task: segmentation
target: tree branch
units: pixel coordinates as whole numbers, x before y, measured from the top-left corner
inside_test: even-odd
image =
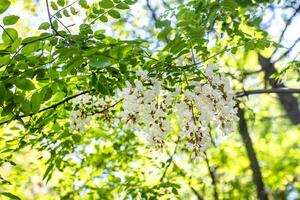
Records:
[[[197,200],[204,200],[204,199],[198,191],[189,183],[190,184],[188,184],[190,188],[193,192],[197,198]]]
[[[300,89],[290,88],[274,88],[272,89],[264,89],[250,90],[239,92],[236,93],[236,97],[240,97],[256,94],[267,94],[274,93],[287,94],[296,93],[300,93]]]
[[[250,95],[254,94],[273,93],[290,93],[288,94],[295,93],[300,93],[300,89],[284,88],[276,88],[272,89],[267,89],[251,90],[239,92],[236,93],[236,97],[241,97]],[[72,99],[87,93],[95,91],[94,89],[90,90],[89,90],[81,92],[72,96],[68,97],[61,101],[57,103],[43,109],[42,109],[35,113],[30,113],[29,115],[25,115],[15,116],[12,118],[8,120],[1,122],[0,121],[0,126],[7,123],[11,122],[11,121],[20,119],[26,117],[32,116],[45,111],[55,108]],[[101,113],[105,111],[119,103],[123,101],[123,99],[121,99],[111,106],[110,107],[100,111],[100,112]],[[164,178],[165,174],[168,169],[170,164],[168,164],[161,180]],[[171,156],[172,158],[170,161],[168,159],[168,163],[172,161],[173,158],[173,156]],[[99,112],[95,112],[91,114],[95,114],[99,113]],[[177,145],[175,150],[174,153],[176,153]],[[178,143],[178,141],[175,142]]]
[[[40,110],[39,111],[35,113],[31,113],[27,115],[21,115],[19,116],[17,115],[8,120],[4,121],[0,123],[0,126],[7,123],[11,122],[11,121],[20,119],[25,117],[29,117],[37,114],[48,110],[53,109],[63,104],[68,101],[77,97],[88,93],[93,91],[95,90],[86,90],[88,91],[84,91],[79,93],[66,98],[61,101],[50,106]]]
[[[243,109],[241,109],[238,105],[238,115],[240,119],[239,122],[239,131],[241,135],[242,139],[243,142],[246,148],[247,154],[250,162],[250,166],[252,170],[253,174],[253,179],[256,186],[257,192],[257,197],[261,200],[267,200],[268,198],[265,190],[261,172],[259,164],[256,155],[255,151],[253,147],[252,141],[250,137],[245,117],[245,113]]]
[[[148,0],[146,0],[146,3],[148,8],[151,13],[153,19],[156,23],[158,20],[158,19],[155,11],[150,4],[150,1]]]

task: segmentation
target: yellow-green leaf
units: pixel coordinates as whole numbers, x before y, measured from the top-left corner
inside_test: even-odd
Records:
[[[116,19],[119,19],[120,17],[120,13],[118,11],[114,10],[110,10],[108,13],[110,16]]]
[[[4,17],[3,21],[4,25],[12,25],[16,23],[17,23],[18,19],[19,21],[19,16],[13,15],[8,16]]]

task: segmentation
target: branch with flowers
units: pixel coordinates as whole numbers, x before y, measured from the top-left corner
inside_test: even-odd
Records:
[[[261,94],[280,93],[288,93],[295,94],[300,93],[300,89],[294,88],[275,88],[273,89],[264,89],[250,90],[246,90],[239,92],[236,93],[236,97],[240,98],[241,97],[252,95]],[[61,101],[50,106],[44,108],[35,113],[31,113],[27,115],[22,115],[16,116],[8,120],[7,120],[0,122],[0,125],[3,125],[11,122],[12,121],[27,117],[31,117],[32,116],[48,110],[57,108],[59,106],[64,104],[73,99],[77,97],[91,92],[95,90],[87,90],[89,91],[84,91],[71,96],[66,98]],[[117,105],[117,104],[114,104],[114,105],[104,109],[104,111],[105,111],[112,108]],[[123,101],[121,100],[117,102],[119,104],[120,103]],[[100,113],[102,112],[101,110],[96,113]]]

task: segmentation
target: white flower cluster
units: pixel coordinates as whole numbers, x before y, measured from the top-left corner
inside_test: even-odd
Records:
[[[191,82],[188,88],[194,88],[183,91],[177,86],[174,92],[162,88],[162,82],[154,78],[149,78],[146,71],[139,70],[136,75],[141,78],[133,83],[128,82],[125,88],[122,92],[123,104],[121,115],[122,121],[129,125],[136,130],[146,132],[148,141],[154,144],[163,145],[167,135],[173,130],[170,121],[172,113],[178,116],[177,124],[181,127],[180,136],[187,138],[187,142],[188,147],[192,152],[201,153],[206,150],[210,143],[209,126],[213,125],[224,134],[228,134],[236,129],[235,123],[238,119],[233,96],[234,94],[230,87],[228,79],[223,75],[216,74],[214,67],[207,67],[205,72],[206,82]]]
[[[104,100],[98,97],[89,95],[90,94],[85,94],[75,98],[72,103],[75,105],[75,109],[70,112],[70,122],[69,131],[71,132],[78,131],[79,133],[83,133],[90,125],[92,121],[92,117],[97,117],[97,112],[94,111],[97,111],[102,110],[107,104]]]
[[[182,89],[178,85],[174,88],[165,88],[163,82],[155,78],[148,76],[148,72],[140,69],[135,74],[140,78],[132,83],[127,82],[125,87],[122,91],[118,93],[117,98],[121,98],[123,102],[121,110],[119,114],[120,120],[126,125],[134,130],[146,133],[148,142],[153,145],[163,146],[166,140],[167,135],[173,131],[174,120],[180,129],[180,137],[183,141],[187,141],[186,145],[189,150],[196,154],[201,154],[207,149],[210,144],[210,127],[213,127],[220,132],[227,134],[236,130],[235,122],[238,120],[237,111],[235,107],[234,92],[230,89],[229,80],[222,74],[218,74],[215,67],[208,66],[203,74],[205,79],[198,81],[192,81],[181,84]],[[86,95],[81,95],[74,99],[73,104],[77,106],[71,111],[70,124],[70,131],[84,132],[89,126],[94,117],[101,115],[102,119],[109,122],[109,118],[102,118],[106,114],[98,111],[104,110],[108,112],[108,108],[113,107],[112,99],[102,99],[94,96]],[[112,117],[111,112],[106,115]],[[114,102],[120,102],[120,100]]]
[[[183,94],[182,101],[176,103],[176,113],[179,117],[178,123],[182,126],[181,134],[188,138],[188,146],[191,151],[198,153],[203,153],[210,144],[210,125],[215,127],[224,134],[230,133],[236,130],[235,122],[238,120],[237,113],[237,109],[234,107],[236,103],[233,98],[234,93],[230,88],[229,81],[223,74],[219,75],[214,72],[215,67],[208,67],[205,72],[208,83],[194,82],[190,82],[193,89],[192,91],[188,90],[184,91]]]
[[[152,144],[157,144],[161,146],[163,145],[166,135],[171,131],[171,127],[169,118],[168,114],[168,110],[172,103],[172,97],[164,94],[165,91],[162,88],[162,82],[154,78],[149,78],[146,71],[139,70],[136,74],[140,77],[141,80],[137,80],[131,85],[128,81],[126,84],[126,88],[121,92],[121,96],[123,99],[123,111],[120,112],[121,120],[125,123],[136,130],[146,130],[148,135],[147,140]],[[169,96],[166,98],[161,98],[165,96]]]

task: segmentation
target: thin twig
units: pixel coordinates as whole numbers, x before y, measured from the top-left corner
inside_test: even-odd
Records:
[[[191,64],[182,66],[176,66],[178,67],[187,68],[199,65],[200,64],[204,63],[213,58],[227,51],[229,51],[235,48],[238,48],[246,44],[244,43],[245,44],[241,44],[227,49],[227,48],[224,49],[205,59],[201,61]]]
[[[200,193],[191,185],[190,181],[189,180],[188,185],[197,198],[198,200],[202,200],[204,199]],[[175,168],[177,168],[183,175],[187,174],[184,169],[183,169],[177,165],[177,164],[173,159],[172,162]]]
[[[60,9],[52,15],[51,14],[51,18],[55,17],[57,13],[58,14],[60,11],[64,10],[69,7],[78,2],[78,0],[75,0],[75,1],[64,7]]]
[[[210,138],[212,143],[214,147],[217,147],[216,143],[211,133],[211,129],[210,127],[209,134]]]
[[[279,61],[289,54],[297,44],[299,41],[300,43],[300,36],[293,44],[293,45],[286,50],[279,58],[272,62],[275,63]]]
[[[111,8],[108,10],[107,10],[103,13],[97,17],[91,22],[90,23],[89,25],[93,24],[101,17],[105,15],[109,12],[113,10],[119,5],[122,3],[125,3],[122,1],[120,2],[119,3],[115,5]]]
[[[247,76],[259,73],[263,71],[264,70],[260,69],[255,71],[250,71],[246,72],[248,71],[242,73],[242,75]]]
[[[218,198],[217,185],[216,180],[215,173],[211,167],[207,156],[206,152],[204,152],[205,156],[205,162],[206,162],[209,173],[210,176],[212,180],[212,184],[214,189],[214,196],[215,200],[216,200],[220,199]]]
[[[170,5],[166,2],[163,0],[162,1],[164,6],[168,8],[166,9],[171,9]]]
[[[294,17],[299,13],[300,9],[300,4],[299,6],[287,21],[285,26],[280,36],[278,43],[279,44],[281,43],[286,32]],[[279,45],[274,51],[275,52],[273,52],[271,57],[273,57],[278,50],[279,49]]]
[[[53,17],[67,30],[71,35],[71,32],[65,24],[59,19],[55,16]]]
[[[120,100],[109,106],[99,111],[94,112],[87,115],[92,115],[99,114],[103,113],[111,108],[115,107],[115,106],[120,103],[125,99],[120,99]]]
[[[14,59],[24,47],[35,42],[41,41],[47,39],[51,37],[53,37],[53,35],[49,35],[47,36],[42,38],[38,38],[38,39],[27,42],[22,44],[22,45],[15,53],[9,61],[9,62],[6,66],[10,66],[10,65]],[[1,73],[4,74],[6,72],[7,68],[8,67],[6,67],[4,71]]]
[[[150,1],[148,0],[146,0],[146,3],[148,8],[151,13],[153,19],[156,23],[158,20],[158,19],[155,11],[150,4]]]
[[[14,40],[4,27],[1,25],[0,26],[3,30],[8,36],[13,43],[14,41]]]
[[[163,180],[165,177],[169,167],[170,167],[171,164],[173,160],[174,156],[175,155],[177,151],[178,145],[180,139],[179,135],[176,142],[176,145],[172,154],[168,160],[167,159],[167,163],[163,173],[160,179],[160,182],[163,182]]]
[[[53,24],[50,11],[48,0],[46,0],[46,4],[48,16],[50,25],[52,29],[56,34],[57,35],[63,38],[65,37],[61,35],[56,29]]]

